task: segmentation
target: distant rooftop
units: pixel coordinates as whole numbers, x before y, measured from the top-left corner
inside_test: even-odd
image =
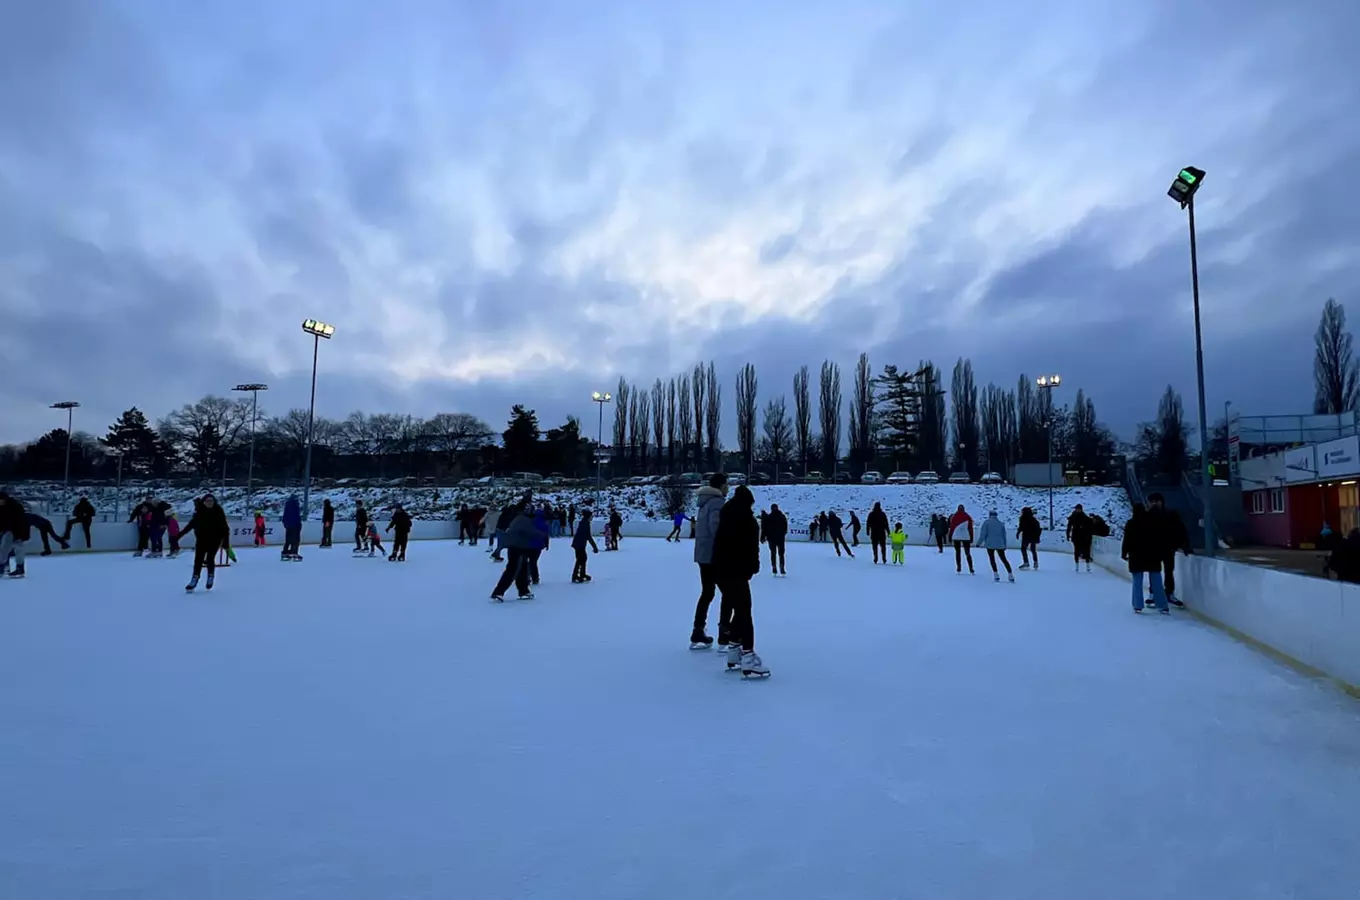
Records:
[[[1282,447],[1303,444],[1314,444],[1360,434],[1360,416],[1355,412],[1333,415],[1308,415],[1232,416],[1230,434],[1236,434],[1243,445]]]

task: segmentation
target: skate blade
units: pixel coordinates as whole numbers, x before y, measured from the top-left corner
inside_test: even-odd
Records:
[[[741,670],[743,680],[753,679],[759,680],[770,677],[770,671],[758,672],[747,670]]]
[[[711,644],[707,644],[700,642],[690,642],[689,649],[693,651],[711,650],[712,646]]]

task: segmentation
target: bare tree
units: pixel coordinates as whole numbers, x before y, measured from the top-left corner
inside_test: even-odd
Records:
[[[637,426],[637,444],[638,460],[644,474],[648,473],[648,450],[651,440],[650,395],[645,391],[638,390],[634,392],[634,399],[638,421]]]
[[[160,437],[169,448],[188,462],[201,474],[208,474],[218,471],[229,453],[240,444],[250,420],[252,405],[249,399],[231,399],[209,395],[193,404],[188,404],[166,416],[159,424]]]
[[[858,462],[861,475],[873,461],[875,455],[874,436],[874,417],[875,395],[872,371],[867,353],[861,353],[856,365],[853,406],[849,428],[849,438],[852,460]]]
[[[705,418],[707,445],[711,471],[718,471],[722,468],[721,451],[721,388],[718,382],[714,362],[709,362],[706,376],[707,396]]]
[[[451,463],[461,453],[478,449],[486,443],[494,434],[488,423],[473,415],[465,413],[440,413],[425,422],[425,429],[431,450],[449,455]]]
[[[627,452],[630,388],[625,379],[621,376],[613,399],[615,406],[615,413],[613,429],[613,455],[616,462],[621,468]]]
[[[764,449],[774,468],[774,482],[778,484],[779,472],[793,447],[794,429],[788,414],[785,399],[782,395],[767,402],[763,417]]]
[[[677,405],[678,421],[678,436],[681,447],[680,451],[683,465],[688,455],[694,436],[695,422],[693,418],[694,408],[691,404],[690,378],[688,374],[679,376],[678,383]]]
[[[803,476],[807,474],[812,445],[810,390],[810,375],[808,366],[804,365],[795,373],[793,387],[795,408],[793,425],[796,442],[796,455],[802,470]]]
[[[842,390],[839,365],[826,359],[821,366],[819,385],[819,402],[818,415],[821,434],[821,447],[824,472],[835,473],[840,455]]]
[[[703,452],[706,404],[707,398],[707,372],[702,363],[697,363],[691,376],[694,411],[694,459],[696,469],[702,470],[704,466],[704,457]]]
[[[955,471],[967,471],[971,477],[977,478],[978,460],[981,449],[978,416],[978,392],[970,359],[959,358],[953,371],[951,382],[951,394],[953,402],[952,449]]]
[[[1354,360],[1352,336],[1347,329],[1344,306],[1329,298],[1324,307],[1315,337],[1315,354],[1314,369],[1315,391],[1314,411],[1318,414],[1338,414],[1356,409],[1358,391],[1357,384],[1360,374],[1359,364]]]
[[[652,431],[658,472],[664,470],[663,455],[664,432],[666,423],[666,399],[665,388],[661,379],[657,378],[654,382],[651,394],[651,407],[653,427]]]
[[[669,380],[667,389],[666,408],[667,471],[671,473],[675,472],[677,431],[677,417],[679,406],[677,381],[676,377],[672,376]]]
[[[749,474],[752,470],[756,447],[758,382],[754,365],[748,362],[739,369],[736,381],[736,395],[735,399],[738,445],[743,458],[745,472]]]

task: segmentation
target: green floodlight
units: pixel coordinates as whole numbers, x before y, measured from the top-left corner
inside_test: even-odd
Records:
[[[1168,191],[1168,196],[1180,204],[1183,209],[1191,203],[1206,174],[1204,170],[1194,167],[1184,167],[1178,174]]]

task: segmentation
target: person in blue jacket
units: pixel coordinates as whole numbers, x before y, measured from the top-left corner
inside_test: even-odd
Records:
[[[685,514],[684,509],[679,509],[674,512],[672,519],[673,523],[673,529],[666,539],[668,542],[673,540],[676,542],[681,542],[681,530],[684,522],[690,518]]]
[[[599,552],[598,546],[595,541],[591,532],[592,514],[590,508],[583,509],[580,523],[576,530],[572,540],[572,546],[575,553],[575,562],[572,575],[572,583],[586,583],[592,580],[586,570],[587,559],[585,550],[588,545],[595,554]]]
[[[303,558],[299,555],[299,549],[302,526],[302,520],[299,500],[296,494],[291,494],[286,501],[282,517],[282,522],[285,534],[281,557],[282,561],[299,561]]]
[[[535,510],[533,521],[537,535],[534,546],[530,550],[528,556],[528,566],[531,585],[539,585],[539,560],[541,553],[548,549],[550,538],[550,526],[548,517],[544,509],[541,507]]]

